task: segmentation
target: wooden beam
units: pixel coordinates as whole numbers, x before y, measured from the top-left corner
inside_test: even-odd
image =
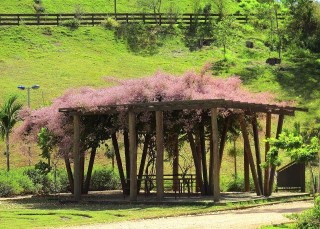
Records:
[[[163,112],[161,111],[156,111],[156,147],[157,151],[156,164],[156,178],[157,198],[160,200],[162,200],[164,196],[164,188],[163,177],[164,171],[163,173],[164,159],[164,138],[163,119]]]
[[[136,114],[130,110],[129,115],[129,140],[130,160],[130,201],[136,201],[137,199],[137,151],[136,132]]]
[[[264,196],[269,196],[269,167],[268,165],[265,169],[264,180],[264,190],[263,192]],[[270,138],[271,136],[271,113],[267,113],[266,118],[266,128],[265,139]],[[270,145],[269,142],[266,142],[265,145],[265,162],[266,160],[267,154],[270,149]]]
[[[213,197],[215,202],[218,202],[220,199],[220,159],[218,143],[219,134],[218,127],[217,119],[218,115],[218,111],[217,108],[212,108],[211,111],[211,119],[212,135],[213,151],[212,149],[213,155],[211,155],[213,158],[213,175],[212,179],[210,183],[213,184]]]
[[[241,115],[239,116],[240,120],[240,124],[243,136],[244,141],[245,153],[249,162],[252,176],[254,183],[256,192],[259,197],[261,194],[261,192],[259,184],[255,166],[254,162],[250,145],[249,136],[249,134],[247,130],[247,126],[243,115]]]
[[[254,143],[256,156],[257,170],[258,177],[260,189],[263,190],[263,181],[261,165],[261,155],[260,148],[259,135],[257,119],[255,114],[253,114],[252,117],[252,123],[253,131]]]
[[[270,171],[269,184],[268,191],[269,191],[268,195],[270,196],[272,194],[273,188],[274,179],[276,168],[276,166],[272,166]],[[278,122],[277,130],[276,134],[276,138],[278,139],[280,134],[281,134],[283,126],[284,119],[284,115],[279,115]],[[278,154],[274,155],[277,156],[278,156]]]
[[[81,174],[80,147],[80,116],[78,115],[74,115],[73,118],[73,127],[74,131],[73,142],[73,149],[74,169],[74,197],[75,201],[80,201],[81,197],[81,186],[82,188],[81,179]]]

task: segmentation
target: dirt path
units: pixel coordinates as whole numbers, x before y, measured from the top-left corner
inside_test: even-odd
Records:
[[[105,224],[101,224],[86,226],[70,227],[73,229],[150,229],[167,229],[171,228],[180,229],[218,229],[235,228],[239,229],[243,228],[248,229],[253,229],[258,228],[263,225],[277,224],[289,222],[291,221],[283,215],[292,213],[299,212],[312,207],[312,201],[306,201],[286,203],[250,208],[251,209],[228,211],[205,215],[187,216],[162,218],[132,221],[126,221],[117,223]]]

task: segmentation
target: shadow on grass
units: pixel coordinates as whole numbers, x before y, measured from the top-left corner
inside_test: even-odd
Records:
[[[320,92],[320,60],[319,62],[320,54],[311,54],[308,56],[303,58],[295,57],[291,57],[289,61],[293,64],[289,67],[281,67],[275,72],[277,81],[281,85],[282,89],[288,93],[288,95],[298,97],[307,102],[311,100],[316,99],[314,95]]]

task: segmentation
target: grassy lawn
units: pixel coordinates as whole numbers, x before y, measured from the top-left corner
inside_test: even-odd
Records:
[[[108,223],[127,220],[183,215],[209,213],[220,210],[227,210],[253,206],[258,203],[263,204],[269,202],[267,201],[250,202],[239,204],[228,204],[224,206],[201,205],[173,206],[169,206],[163,205],[159,206],[139,205],[135,204],[121,205],[114,205],[110,204],[106,205],[98,204],[61,204],[56,200],[43,197],[11,200],[0,200],[0,218],[1,228],[35,228],[39,227],[44,228],[77,225],[84,225],[100,223]]]
[[[105,12],[110,13],[114,12],[114,0],[95,0],[93,5],[92,2],[84,0],[42,0],[44,9],[45,7],[45,12],[48,13],[74,12],[77,7],[81,9],[84,12]],[[35,11],[33,8],[33,0],[21,0],[17,1],[7,0],[2,0],[1,3],[0,13],[34,13]],[[175,11],[182,13],[193,12],[194,4],[194,0],[180,0],[178,4],[173,0],[166,0],[162,2],[162,12],[167,12],[170,4],[173,4]],[[143,12],[143,9],[137,5],[137,0],[117,0],[117,12],[121,13],[130,12]],[[199,0],[202,7],[209,2],[206,0]]]

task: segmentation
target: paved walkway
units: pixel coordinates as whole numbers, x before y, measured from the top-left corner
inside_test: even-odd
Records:
[[[101,224],[86,226],[69,227],[69,229],[150,229],[169,229],[173,228],[178,229],[224,229],[228,228],[247,229],[256,229],[263,225],[277,224],[289,222],[291,221],[283,215],[287,214],[300,212],[313,206],[312,201],[300,201],[298,202],[284,203],[250,208],[250,209],[226,211],[207,215],[185,216],[142,220],[132,221],[126,221],[118,223],[105,224]]]

